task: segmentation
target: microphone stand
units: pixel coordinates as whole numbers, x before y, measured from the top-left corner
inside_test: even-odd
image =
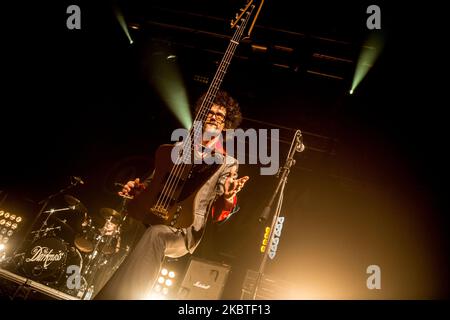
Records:
[[[252,299],[255,301],[260,287],[269,252],[272,244],[275,226],[280,214],[283,201],[285,185],[286,186],[291,167],[296,163],[294,156],[296,152],[302,152],[305,148],[302,142],[302,135],[300,130],[297,130],[294,135],[284,166],[281,167],[277,175],[279,179],[277,186],[268,203],[260,217],[258,222],[263,222],[268,218],[276,197],[279,194],[278,200],[276,206],[275,213],[272,220],[268,244],[264,252],[263,258],[259,267],[257,278],[253,292]]]

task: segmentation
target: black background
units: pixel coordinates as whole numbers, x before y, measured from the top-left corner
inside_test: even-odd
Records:
[[[391,194],[396,204],[408,211],[408,218],[427,230],[428,250],[434,252],[433,270],[439,275],[441,284],[431,291],[412,297],[441,298],[448,296],[447,226],[447,135],[446,100],[439,97],[446,94],[445,52],[439,13],[444,10],[438,6],[406,3],[390,4],[380,3],[386,45],[381,56],[353,96],[347,94],[351,78],[336,82],[302,73],[294,73],[273,68],[258,60],[234,60],[223,86],[239,100],[245,117],[320,135],[318,144],[327,146],[320,151],[308,150],[298,156],[298,163],[292,173],[285,201],[290,212],[299,206],[305,213],[323,200],[340,198],[338,187],[344,185],[352,190],[367,188]],[[2,137],[0,177],[0,189],[38,201],[68,184],[70,175],[81,176],[87,183],[73,191],[92,211],[119,205],[114,182],[124,182],[135,176],[144,177],[152,169],[152,154],[159,144],[168,142],[172,130],[180,125],[168,110],[150,83],[144,69],[147,35],[137,34],[135,45],[130,46],[113,13],[111,4],[105,1],[41,2],[2,4],[2,99],[0,117]],[[257,254],[262,228],[257,219],[275,183],[275,178],[259,177],[257,168],[243,165],[240,173],[253,176],[241,198],[241,217],[213,234],[205,235],[217,239],[202,245],[197,254],[213,260],[220,260],[235,266],[234,280],[225,293],[227,297],[237,298],[241,281],[246,269],[257,268]],[[287,1],[268,1],[260,18],[260,25],[349,40],[357,48],[368,33],[365,24],[367,2],[336,4],[329,3],[302,4],[296,9]],[[213,75],[216,56],[174,48],[179,52],[179,63],[191,104],[206,87],[193,81],[191,76],[199,71],[206,75]],[[242,3],[236,1],[215,3],[213,8],[205,1],[165,4],[155,1],[147,4],[197,12],[228,19]],[[82,30],[67,30],[65,9],[71,4],[79,4],[82,12]],[[304,224],[304,216],[298,215],[289,226],[285,236],[295,253],[296,228]],[[118,3],[124,11],[144,18],[148,12],[133,1]],[[314,224],[337,224],[325,216],[314,219]],[[306,147],[317,147],[312,135],[304,134]],[[391,298],[410,298],[400,291],[382,297]],[[281,134],[288,143],[293,132],[281,129]],[[284,159],[289,144],[282,144],[280,160]],[[256,28],[255,38],[261,37],[264,30]],[[242,125],[249,128],[256,125],[249,120]],[[217,50],[224,50],[227,44],[224,39]],[[306,202],[295,202],[306,197]],[[293,256],[286,254],[285,261]]]

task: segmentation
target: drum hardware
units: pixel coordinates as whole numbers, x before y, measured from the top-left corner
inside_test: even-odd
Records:
[[[63,196],[65,200],[69,205],[70,206],[82,212],[83,213],[87,213],[88,211],[86,207],[82,204],[80,200],[71,195],[67,194]]]
[[[19,253],[24,251],[25,243],[29,241],[29,236],[34,228],[36,224],[41,218],[44,211],[48,206],[51,200],[63,194],[65,194],[70,190],[76,187],[81,181],[78,179],[73,179],[71,176],[70,180],[70,184],[56,192],[50,195],[38,202],[37,204],[41,206],[35,218],[25,233],[25,235],[22,240],[17,246],[15,252],[14,250],[13,257]]]
[[[36,236],[38,239],[41,238],[46,237],[49,235],[55,236],[55,233],[51,231],[59,230],[57,231],[61,231],[62,227],[60,226],[56,226],[58,227],[53,227],[42,229],[36,231],[32,231],[31,234],[36,234]],[[49,233],[52,232],[51,234]]]
[[[75,210],[76,206],[69,206],[71,207],[67,207],[58,209],[52,209],[42,212],[44,213],[48,213],[52,214],[56,212],[66,211],[71,210]]]
[[[99,232],[95,238],[95,243],[92,252],[89,256],[85,267],[83,271],[83,275],[87,280],[88,283],[92,283],[95,276],[99,269],[106,266],[109,262],[111,256],[120,250],[120,241],[121,229],[127,217],[126,209],[127,201],[133,197],[122,195],[123,200],[119,211],[109,208],[103,208],[100,210],[100,214],[105,220],[103,227],[98,230]],[[85,292],[80,299],[91,299],[95,288],[92,284]],[[127,245],[126,252],[119,262],[124,260],[130,248]],[[114,271],[118,268],[118,264],[112,266]],[[114,247],[114,240],[117,241]]]
[[[87,278],[87,283],[93,283],[94,278],[98,271],[109,263],[109,256],[117,252],[117,246],[120,242],[117,240],[116,246],[114,246],[113,241],[115,239],[120,239],[120,230],[117,225],[112,222],[113,221],[112,217],[108,217],[106,221],[104,226],[98,230],[98,232],[93,239],[92,249],[87,257],[87,262],[83,271],[83,277]],[[104,209],[103,212],[107,212]],[[84,295],[83,298],[87,298]],[[88,293],[86,291],[86,296]]]
[[[75,233],[74,232],[73,228],[66,223],[66,221],[53,216],[53,214],[58,212],[70,210],[73,210],[72,207],[68,207],[70,208],[53,209],[46,211],[42,212],[44,213],[48,213],[47,217],[46,218],[43,222],[40,228],[36,231],[29,232],[31,233],[29,234],[34,234],[33,242],[37,241],[41,236],[42,233],[45,236],[48,231],[53,231],[58,229],[58,230],[62,231],[63,228],[71,233]],[[58,223],[60,226],[56,227],[52,227],[55,225],[53,224],[49,227],[48,228],[49,222],[49,220],[53,220],[54,223]]]
[[[66,192],[77,184],[66,187],[38,203],[42,206],[30,229],[27,233],[24,240],[17,251],[7,259],[9,264],[29,278],[81,299],[90,300],[95,292],[95,287],[103,276],[115,271],[121,265],[116,260],[123,261],[130,250],[129,246],[121,248],[121,236],[127,216],[126,209],[126,202],[133,197],[121,196],[123,201],[119,210],[108,208],[100,208],[99,215],[103,220],[103,226],[99,228],[99,224],[93,224],[93,220],[82,202],[78,199],[68,194],[64,194],[64,199],[68,207],[47,209],[51,199]],[[75,266],[80,272],[80,285],[75,288],[69,284],[73,279],[68,271],[69,266]],[[34,228],[39,220],[41,222],[38,229]],[[70,234],[70,240],[68,236],[64,234]],[[121,252],[120,256],[115,255]],[[97,273],[102,269],[102,273]]]

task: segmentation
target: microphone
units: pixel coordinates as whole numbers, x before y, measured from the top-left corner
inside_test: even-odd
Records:
[[[303,143],[303,138],[299,130],[296,136],[296,151],[299,152],[303,152],[305,149],[305,145]]]
[[[83,184],[84,184],[84,182],[81,178],[76,176],[75,176],[70,177],[78,183]]]

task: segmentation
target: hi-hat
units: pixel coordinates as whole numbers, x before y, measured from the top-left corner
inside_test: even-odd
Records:
[[[87,208],[82,204],[80,200],[70,195],[64,195],[64,198],[67,203],[71,206],[74,206],[76,210],[78,210],[84,213],[88,212],[87,211]]]
[[[60,219],[55,217],[56,216],[51,216],[50,219],[51,220],[58,226],[60,226],[67,231],[68,231],[73,234],[75,233],[74,229],[70,226],[64,221]]]

